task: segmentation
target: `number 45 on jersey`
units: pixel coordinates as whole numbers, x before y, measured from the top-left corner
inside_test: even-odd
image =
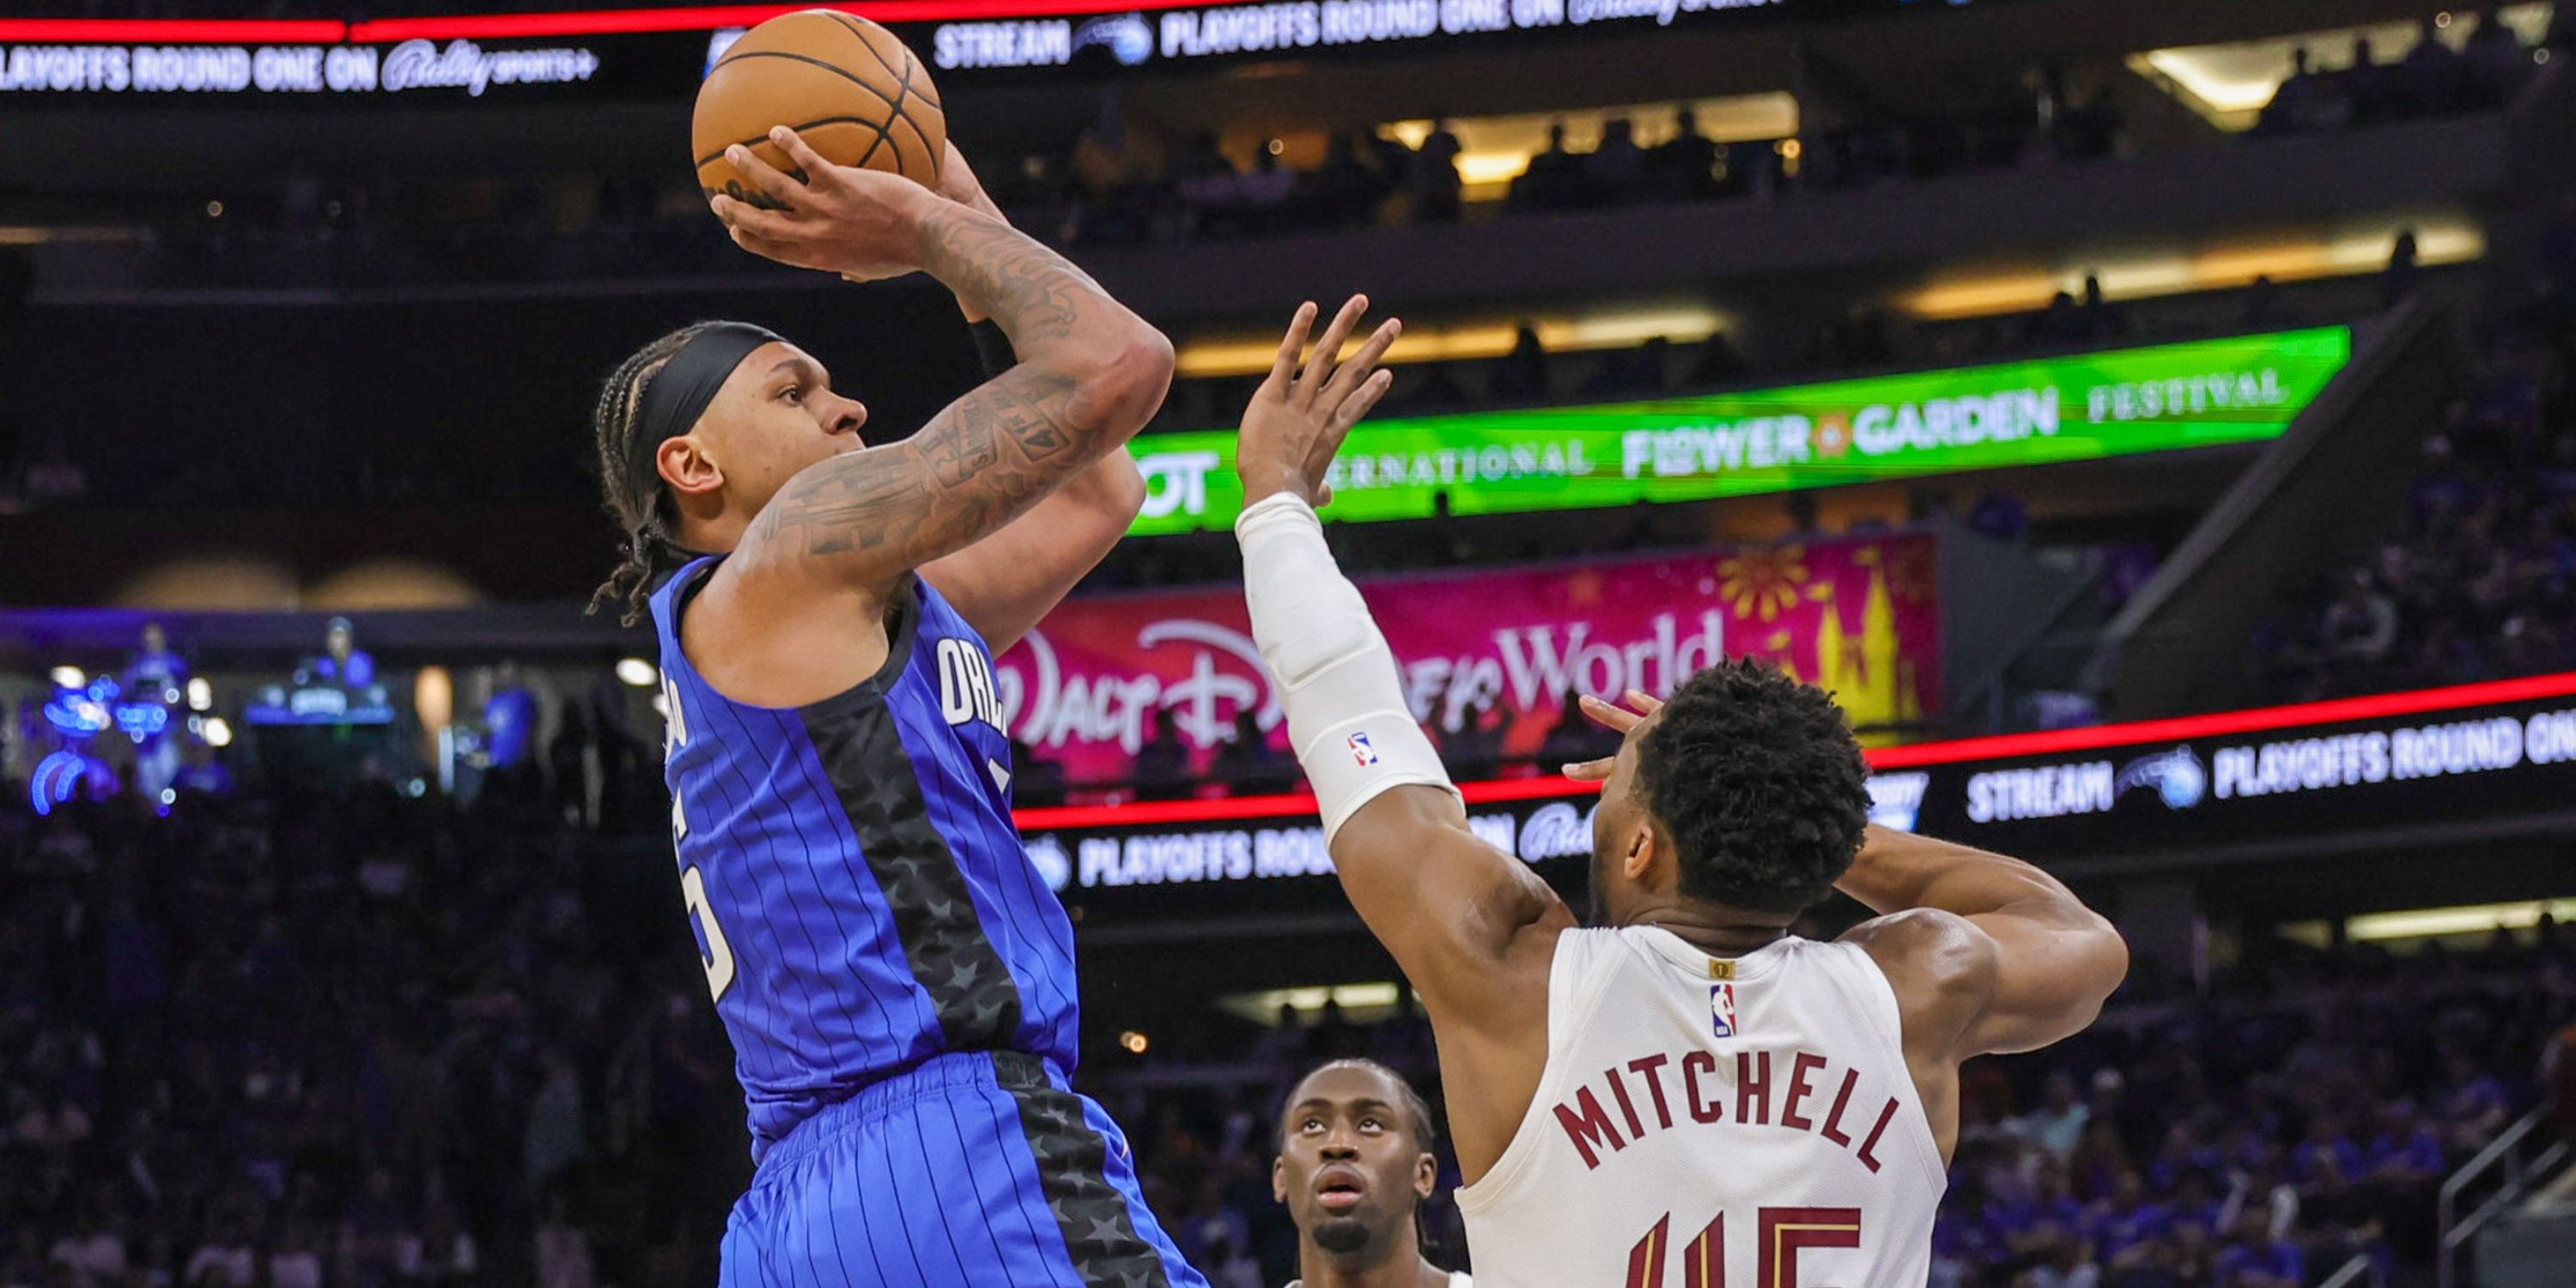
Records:
[[[1862,1216],[1858,1208],[1764,1207],[1757,1210],[1757,1288],[1800,1288],[1798,1260],[1801,1251],[1812,1248],[1858,1248]],[[1721,1212],[1701,1229],[1677,1255],[1681,1263],[1680,1288],[1726,1288],[1727,1251],[1725,1214]],[[1630,1251],[1625,1288],[1667,1288],[1666,1263],[1671,1257],[1671,1216],[1667,1213]]]

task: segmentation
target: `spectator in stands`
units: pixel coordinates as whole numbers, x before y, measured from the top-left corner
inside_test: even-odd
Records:
[[[1649,156],[1650,188],[1655,195],[1668,200],[1699,200],[1716,194],[1718,183],[1716,171],[1720,150],[1717,144],[1700,133],[1696,110],[1687,102],[1676,107],[1674,136],[1657,146]]]
[[[1041,755],[1029,744],[1017,736],[1011,739],[1014,803],[1026,807],[1043,807],[1063,804],[1067,782],[1066,773],[1061,763]]]
[[[2352,121],[2357,127],[2375,124],[2396,114],[2398,89],[2395,67],[2379,64],[2371,38],[2366,34],[2355,35],[2349,65],[2341,76],[2346,95],[2352,105]]]
[[[1163,706],[1154,714],[1154,735],[1136,752],[1133,775],[1139,798],[1145,800],[1183,799],[1191,793],[1191,752],[1180,731],[1177,710]]]
[[[1723,330],[1713,331],[1701,346],[1686,382],[1690,387],[1700,388],[1716,386],[1739,380],[1749,373],[1750,367]]]
[[[1491,694],[1484,694],[1459,715],[1455,727],[1446,731],[1442,743],[1444,762],[1464,781],[1493,777],[1503,757],[1507,716]]]
[[[2417,287],[2419,250],[2416,233],[2411,229],[2400,232],[2394,242],[2389,260],[2382,274],[2382,306],[2392,308],[2413,295]]]
[[[2127,319],[2116,307],[2108,304],[2098,275],[2088,273],[2084,279],[2081,306],[2085,339],[2098,342],[2109,341],[2125,336],[2129,329]]]
[[[1560,209],[1576,203],[1581,186],[1581,160],[1565,148],[1565,122],[1558,121],[1549,125],[1546,148],[1530,156],[1523,173],[1511,183],[1507,196],[1507,204],[1514,209],[1538,211]]]
[[[1459,219],[1464,181],[1457,164],[1462,145],[1444,118],[1435,118],[1420,150],[1411,157],[1411,165],[1394,177],[1403,177],[1412,202],[1413,218],[1420,223],[1453,223]]]
[[[1192,228],[1215,231],[1236,207],[1241,196],[1238,186],[1240,174],[1231,159],[1224,154],[1214,131],[1201,131],[1174,166],[1174,191]]]
[[[1979,497],[1967,518],[1967,524],[1972,531],[1997,541],[2018,543],[2028,539],[2030,522],[2027,509],[2015,494],[2000,488],[1987,488]]]
[[[2503,23],[2498,4],[2491,1],[2480,8],[2476,24],[2461,49],[2463,107],[2473,110],[2498,108],[2507,105],[2529,77],[2533,64],[2517,33]]]
[[[1209,766],[1210,777],[1224,784],[1236,795],[1259,795],[1286,789],[1294,779],[1283,780],[1279,756],[1260,726],[1257,709],[1246,707],[1236,713],[1230,739],[1218,749]]]
[[[1588,204],[1626,204],[1646,193],[1648,177],[1646,152],[1635,142],[1633,121],[1623,116],[1605,120],[1600,139],[1594,151],[1583,159],[1583,201]]]
[[[2351,106],[2342,89],[2332,78],[2312,69],[2310,52],[2304,45],[2293,50],[2291,73],[2276,90],[2273,99],[2262,111],[2256,127],[2257,133],[2285,133],[2333,130],[2350,123]]]
[[[2428,116],[2449,110],[2459,93],[2460,57],[2443,39],[2436,16],[2428,13],[2420,19],[2416,41],[2396,67],[2394,91],[2399,109],[2411,115]]]
[[[1239,176],[1237,186],[1247,229],[1256,233],[1277,231],[1287,226],[1290,200],[1297,190],[1298,176],[1281,165],[1278,140],[1273,140],[1256,153],[1254,169]]]
[[[1549,388],[1548,356],[1533,325],[1525,321],[1517,330],[1514,346],[1505,356],[1497,360],[1488,384],[1490,394],[1497,401],[1507,403],[1529,402],[1545,397]]]
[[[2305,1264],[2297,1247],[2273,1236],[2266,1212],[2249,1207],[2240,1217],[2231,1238],[2217,1257],[2214,1280],[2218,1288],[2301,1288],[2305,1281]]]
[[[2012,1124],[2012,1130],[2062,1165],[2067,1162],[2083,1139],[2090,1111],[2079,1097],[2072,1076],[2062,1070],[2051,1075],[2044,1084],[2042,1105]]]
[[[1386,182],[1361,159],[1357,137],[1346,133],[1332,137],[1325,162],[1309,178],[1310,201],[1315,219],[1323,228],[1334,229],[1354,227],[1374,222],[1376,209],[1389,190]]]

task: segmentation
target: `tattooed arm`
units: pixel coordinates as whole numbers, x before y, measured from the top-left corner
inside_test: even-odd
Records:
[[[995,216],[875,172],[849,170],[799,155],[815,182],[795,186],[794,200],[817,211],[805,224],[858,229],[835,237],[813,232],[800,244],[798,214],[719,204],[739,241],[765,255],[860,277],[923,269],[954,291],[969,314],[988,316],[1005,331],[1020,362],[943,410],[909,440],[831,458],[799,472],[765,507],[736,553],[746,571],[790,582],[817,580],[880,594],[902,575],[989,536],[1125,442],[1155,411],[1168,387],[1173,356],[1167,339],[1111,298],[1087,275]]]
[[[682,641],[703,674],[740,701],[797,705],[836,693],[872,672],[885,659],[885,635],[874,628],[903,577],[996,532],[1123,444],[1157,410],[1170,384],[1171,344],[1071,264],[1001,221],[894,176],[830,165],[785,130],[773,134],[810,176],[804,184],[767,170],[745,152],[732,160],[787,207],[766,211],[720,196],[713,203],[740,245],[770,258],[863,280],[925,270],[953,291],[970,315],[988,315],[1009,337],[1019,363],[955,401],[907,440],[831,457],[797,472],[763,508],[698,601],[713,612],[690,612]]]
[[[1124,450],[1108,449],[1027,512],[978,542],[923,566],[921,572],[999,655],[1026,634],[1125,536],[1145,501],[1146,487],[1134,457]],[[1005,218],[952,142],[941,170],[938,190],[949,199],[997,218]],[[977,344],[987,378],[998,377],[1017,363],[1017,356],[979,327]],[[970,325],[984,322],[984,315],[961,297],[960,305]]]

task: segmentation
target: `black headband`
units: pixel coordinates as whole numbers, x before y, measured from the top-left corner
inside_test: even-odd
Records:
[[[659,474],[654,463],[660,445],[670,438],[689,432],[735,369],[752,351],[782,338],[769,330],[749,323],[723,321],[711,323],[689,340],[649,378],[643,389],[638,410],[638,428],[630,448],[629,479],[638,496],[650,495]]]

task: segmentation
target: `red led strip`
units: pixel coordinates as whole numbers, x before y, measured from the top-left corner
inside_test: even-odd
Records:
[[[818,6],[811,4],[774,3],[766,4],[653,9],[558,12],[374,20],[353,24],[350,39],[364,43],[422,39],[487,39],[699,30],[752,25],[777,15]],[[1174,8],[1204,0],[858,0],[824,6],[885,23],[1070,16]]]
[[[2179,741],[2306,726],[2335,724],[2576,695],[2576,672],[2536,677],[2069,730],[1997,736],[1874,749],[1866,754],[1872,769],[1885,770],[1939,765],[1975,760],[2002,760],[2166,741]],[[1314,797],[1296,794],[1237,798],[1023,809],[1014,812],[1020,829],[1031,832],[1081,828],[1144,826],[1313,815]],[[1469,805],[1569,796],[1592,790],[1594,785],[1551,775],[1531,778],[1465,783],[1459,787]]]
[[[346,36],[347,24],[332,20],[30,19],[0,19],[0,41],[15,43],[187,44],[338,43]]]
[[[2444,710],[2576,695],[2576,672],[2537,677],[2077,729],[1959,740],[1877,749],[1868,756],[1875,769],[1909,768],[1981,759],[2005,759],[2152,742],[2189,740],[2308,725],[2343,723]]]
[[[765,3],[656,9],[621,9],[376,19],[351,23],[329,20],[183,20],[46,18],[0,19],[0,41],[23,43],[390,43],[413,39],[494,39],[591,36],[705,30],[752,25],[781,14],[818,6],[811,4]],[[1177,8],[1206,0],[846,0],[828,7],[887,23],[1077,16]]]

